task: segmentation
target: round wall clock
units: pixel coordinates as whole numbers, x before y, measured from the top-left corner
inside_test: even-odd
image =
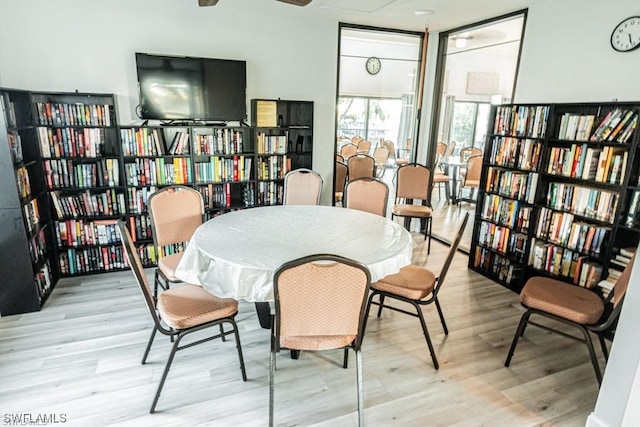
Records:
[[[366,69],[369,74],[374,75],[378,73],[381,69],[381,62],[379,58],[375,57],[371,57],[367,59],[366,64]]]
[[[640,16],[631,16],[633,17],[626,18],[615,27],[611,35],[610,42],[614,50],[621,52],[626,52],[634,50],[640,46]]]

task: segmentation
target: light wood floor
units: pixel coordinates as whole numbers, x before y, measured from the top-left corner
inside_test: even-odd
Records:
[[[124,272],[61,280],[42,312],[0,318],[0,409],[1,413],[64,414],[67,425],[88,426],[263,426],[268,424],[268,395],[269,332],[259,328],[253,305],[242,302],[238,319],[249,381],[242,383],[233,340],[208,342],[178,353],[158,405],[158,414],[147,413],[169,350],[169,340],[157,337],[147,365],[139,364],[152,324],[130,272]],[[519,345],[510,369],[502,366],[521,312],[517,295],[466,269],[467,256],[458,253],[440,297],[450,333],[444,336],[433,306],[424,309],[441,367],[434,371],[417,319],[387,310],[380,319],[370,316],[363,348],[366,425],[374,426],[583,426],[595,403],[599,389],[584,346],[536,328],[529,328]],[[291,360],[285,352],[279,356],[276,383],[276,422],[285,426],[356,426],[355,357],[346,371],[340,367],[341,351],[313,354],[304,352],[299,360]],[[425,255],[422,236],[417,235],[414,262],[438,271],[448,248],[435,242],[430,256]]]

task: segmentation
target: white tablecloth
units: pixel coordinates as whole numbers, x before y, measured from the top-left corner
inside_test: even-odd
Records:
[[[325,206],[297,206],[289,205],[246,209],[225,214],[208,221],[198,228],[188,246],[176,271],[176,276],[186,282],[201,285],[214,295],[221,297],[230,297],[253,302],[273,300],[273,275],[276,269],[287,261],[313,254],[326,253],[341,255],[364,263],[370,270],[372,281],[376,281],[385,276],[398,272],[400,268],[411,263],[413,241],[409,233],[398,224],[380,216],[349,209]]]

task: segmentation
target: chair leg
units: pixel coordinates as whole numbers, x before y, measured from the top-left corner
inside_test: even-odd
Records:
[[[178,347],[179,343],[184,335],[178,335],[173,345],[162,376],[155,396],[149,413],[154,413],[158,401],[163,387],[171,365]]]
[[[425,338],[430,352],[434,367],[437,371],[439,369],[439,365],[428,331],[426,322],[425,322],[422,311],[419,305],[413,302],[411,303],[416,309],[418,316],[420,320]]]
[[[219,327],[221,338],[221,340],[224,342],[226,342],[226,337],[224,333],[223,323],[221,323],[220,322]]]
[[[269,426],[272,427],[274,426],[274,382],[276,357],[275,353],[274,342],[274,337],[272,334],[271,339],[270,366],[269,375]]]
[[[145,364],[156,333],[158,329],[154,324],[154,327],[151,334],[141,362],[141,364]]]
[[[345,369],[349,368],[348,367],[348,352],[349,348],[347,346],[344,350],[343,367]]]
[[[527,323],[529,318],[532,313],[531,311],[527,310],[522,316],[519,324],[514,336],[507,358],[505,362],[505,367],[509,367],[512,358],[518,341],[524,332]]]
[[[589,353],[598,383],[601,384],[602,382],[602,376],[593,344],[591,336],[589,332],[586,328],[580,328],[583,332],[585,338],[585,342],[588,348]]]
[[[437,297],[435,297],[434,300],[437,309],[445,335],[448,335],[448,328],[445,321],[442,310]]]
[[[605,359],[605,361],[608,361],[609,356],[609,352],[606,344],[604,336],[602,334],[598,334],[599,339],[601,346]]]
[[[385,296],[381,294],[380,293],[379,302],[379,306],[378,310],[377,317],[381,317],[381,315],[385,298]]]
[[[359,349],[356,353],[356,360],[357,382],[358,404],[358,423],[359,427],[364,426],[364,406],[363,386],[362,363],[362,357],[361,352]]]
[[[236,346],[238,354],[242,376],[243,381],[247,382],[246,372],[241,344],[240,338],[238,330],[237,324],[234,319],[230,319],[230,323],[232,324],[234,330],[234,334],[236,342]],[[222,333],[222,323],[220,327]]]
[[[428,256],[430,253],[431,244],[432,228],[432,224],[433,222],[431,217],[429,218],[428,219],[428,224],[429,232],[428,251]]]

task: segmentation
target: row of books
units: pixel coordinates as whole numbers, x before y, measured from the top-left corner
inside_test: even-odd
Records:
[[[54,226],[57,246],[74,247],[93,245],[108,245],[117,244],[121,242],[115,221],[111,220],[97,221],[74,220],[58,221],[54,221]]]
[[[474,267],[475,267],[493,275],[499,280],[508,283],[518,280],[522,277],[523,269],[522,265],[513,262],[504,256],[496,253],[485,248],[477,246],[475,252],[473,262]]]
[[[39,261],[45,257],[47,250],[47,241],[45,233],[44,228],[38,232],[34,238],[29,240],[29,248],[31,259],[33,264],[37,264]]]
[[[23,214],[27,231],[30,233],[36,229],[40,223],[40,212],[38,202],[35,198],[23,205]]]
[[[256,197],[256,205],[261,206],[266,206],[278,204],[283,204],[283,194],[284,196],[283,185],[280,183],[271,181],[269,182],[257,182],[258,185]]]
[[[628,152],[627,148],[621,148],[610,146],[599,148],[588,147],[586,143],[582,145],[573,145],[570,147],[551,147],[547,172],[551,174],[555,174],[587,180],[594,180],[598,182],[617,184],[621,183],[626,172]]]
[[[101,105],[77,103],[72,104],[66,103],[38,102],[36,104],[38,124],[43,125],[70,126],[111,126],[112,105]]]
[[[136,247],[137,252],[142,264],[144,268],[157,265],[157,251],[156,247],[152,244],[148,244],[142,245]]]
[[[110,246],[96,247],[85,249],[78,249],[70,248],[64,251],[59,254],[59,262],[61,275],[68,276],[91,273],[97,271],[113,271],[128,268],[128,264],[122,246],[115,246]]]
[[[484,199],[481,215],[485,219],[501,224],[505,225],[515,230],[526,233],[528,230],[532,207],[528,206],[524,206],[519,201],[492,194],[487,194]]]
[[[630,109],[626,110],[621,108],[615,108],[607,114],[593,133],[590,138],[591,141],[616,141],[622,143],[628,142],[633,132],[637,126],[638,119],[638,115],[634,110]]]
[[[480,224],[478,236],[478,244],[504,254],[508,254],[513,259],[520,261],[524,260],[525,246],[526,248],[527,235],[522,233],[513,232],[507,227],[500,226],[483,220]]]
[[[550,108],[549,106],[513,106],[506,105],[497,107],[493,133],[498,134],[524,136],[536,138],[544,138],[548,121]]]
[[[591,289],[595,287],[600,280],[602,273],[602,265],[596,262],[590,260],[588,256],[584,256],[572,250],[556,245],[535,239],[532,243],[529,261],[529,265],[536,269],[543,271],[554,276],[561,276],[571,280],[574,284]]]
[[[515,168],[528,171],[537,171],[539,167],[541,156],[542,143],[536,140],[515,138],[511,137],[495,137],[491,146],[490,163],[500,166]]]
[[[41,299],[47,294],[51,287],[53,282],[52,270],[48,259],[39,271],[38,271],[34,277],[35,283],[38,290],[40,299]]]
[[[535,233],[536,237],[543,239],[549,242],[565,246],[571,249],[584,254],[591,254],[597,256],[601,253],[605,253],[605,246],[607,243],[607,238],[611,228],[578,221],[574,221],[574,215],[567,212],[560,212],[542,207]]]
[[[539,175],[538,173],[530,172],[520,172],[493,167],[489,167],[488,170],[486,185],[486,191],[489,193],[494,193],[515,199],[521,200],[530,203],[534,202]]]
[[[77,194],[63,195],[58,191],[49,193],[56,214],[58,219],[98,216],[109,216],[124,215],[126,212],[126,204],[124,194],[116,192],[113,188],[97,193],[92,193],[88,190]]]
[[[582,141],[588,141],[590,137],[592,128],[596,119],[596,115],[584,114],[565,113],[561,116],[559,128],[557,137],[560,139]]]
[[[231,181],[235,182],[249,180],[251,175],[252,157],[240,155],[236,155],[232,157],[225,157],[213,156],[209,157],[209,162],[195,162],[195,179],[197,183],[224,182]]]
[[[193,174],[190,157],[177,157],[165,159],[161,157],[156,159],[142,158],[136,158],[134,162],[125,164],[125,172],[127,185],[134,186],[163,185],[180,184],[184,184],[193,182]]]
[[[287,142],[288,144],[287,136],[279,135],[267,135],[264,133],[258,133],[256,141],[256,152],[259,154],[287,154]]]
[[[547,196],[547,206],[556,210],[568,211],[574,214],[606,222],[613,223],[615,217],[619,196],[616,192],[595,188],[555,182],[550,182]]]
[[[166,153],[164,134],[162,129],[142,127],[140,128],[126,128],[120,129],[122,152],[123,156],[127,157],[134,156],[160,156]]]
[[[120,186],[120,181],[119,162],[117,158],[106,158],[95,162],[75,164],[72,160],[53,159],[44,161],[44,166],[46,181],[46,185],[48,189],[66,188],[108,187]]]
[[[143,215],[129,216],[129,230],[133,241],[135,242],[143,240],[148,240],[153,238],[151,223],[150,219],[147,213]]]
[[[16,131],[9,131],[7,135],[8,137],[8,141],[13,163],[16,164],[23,162],[23,156],[22,143],[20,134]]]
[[[20,167],[15,170],[16,180],[19,195],[21,198],[25,198],[31,195],[31,188],[28,170],[26,167]]]
[[[636,227],[640,226],[640,190],[635,189],[631,196],[629,205],[625,219],[625,226],[630,227]]]
[[[229,155],[240,154],[244,152],[243,139],[243,131],[226,128],[219,128],[214,131],[216,134],[196,134],[194,146],[194,155]]]
[[[257,159],[257,180],[282,179],[290,169],[291,165],[289,157],[284,156],[259,156]]]
[[[106,140],[104,128],[87,128],[77,129],[70,127],[57,128],[37,127],[40,150],[43,158],[62,157],[81,157],[94,158],[102,156]]]
[[[250,207],[254,205],[255,183],[250,182],[233,185],[229,183],[221,184],[209,184],[206,186],[199,186],[198,188],[203,198],[205,208],[212,209],[219,209],[230,208],[235,205],[236,206],[241,203],[243,207]]]
[[[171,143],[167,149],[167,154],[176,155],[183,155],[189,153],[189,133],[181,131],[175,132],[175,134]]]
[[[149,187],[144,187],[140,188],[134,187],[128,187],[127,192],[129,204],[129,212],[135,214],[141,214],[147,212],[148,199],[153,193],[157,191],[157,187],[151,186]]]

